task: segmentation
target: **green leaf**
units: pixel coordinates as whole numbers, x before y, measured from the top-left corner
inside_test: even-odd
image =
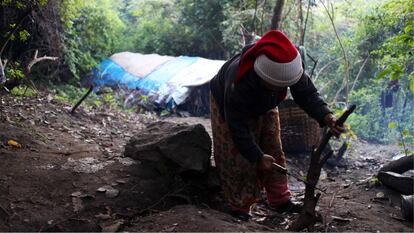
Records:
[[[27,30],[23,30],[19,32],[19,39],[24,42],[27,41],[30,35],[30,34]]]
[[[410,83],[409,84],[409,88],[411,92],[414,92],[414,71],[410,73],[408,77]]]
[[[403,73],[397,70],[398,71],[393,71],[390,76],[389,80],[391,81],[399,79],[402,75]]]
[[[404,29],[404,31],[407,35],[408,34],[411,32],[412,28],[413,25],[408,24]]]
[[[386,76],[392,72],[392,70],[388,67],[385,69],[377,75],[376,79],[378,80],[382,79]]]
[[[411,136],[411,134],[409,130],[407,129],[406,129],[402,131],[402,135],[405,137],[407,137]]]
[[[392,64],[389,66],[394,72],[402,71],[404,69],[404,65],[394,64],[396,63]]]
[[[11,90],[11,94],[17,96],[32,97],[36,96],[37,93],[33,88],[25,86],[18,86],[20,87],[16,87]]]
[[[160,114],[161,117],[167,116],[171,114],[171,112],[167,110],[163,110]]]
[[[391,122],[388,124],[388,128],[391,129],[392,129],[396,128],[397,124],[396,122]]]

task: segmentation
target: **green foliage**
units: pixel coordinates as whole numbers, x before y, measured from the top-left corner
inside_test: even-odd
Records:
[[[378,64],[379,72],[377,76],[378,79],[388,78],[390,80],[399,80],[403,85],[406,90],[411,89],[411,73],[413,72],[414,56],[414,29],[413,31],[414,23],[414,4],[408,0],[395,0],[391,1],[388,1],[378,8],[378,12],[365,18],[367,20],[366,25],[367,30],[365,30],[368,38],[375,39],[378,46],[371,51],[372,54]],[[383,35],[378,37],[379,32]]]
[[[24,75],[23,68],[19,62],[12,62],[8,64],[7,65],[7,69],[5,69],[5,75],[10,79],[23,79],[24,77]]]
[[[70,0],[63,0],[63,9],[66,9],[62,17],[62,20],[65,26],[65,36],[66,52],[65,61],[73,75],[79,80],[80,76],[90,71],[94,67],[103,59],[118,51],[122,41],[120,39],[125,26],[119,17],[113,2],[109,0],[88,1]]]
[[[22,30],[20,31],[19,32],[19,39],[24,42],[25,41],[27,41],[30,35],[30,33],[26,30]]]
[[[352,129],[359,138],[374,142],[387,143],[397,142],[401,140],[400,129],[414,132],[414,127],[410,122],[414,122],[413,95],[414,83],[411,78],[414,64],[412,41],[414,37],[412,33],[413,11],[413,4],[405,0],[367,1],[357,0],[350,4],[345,1],[334,1],[329,9],[333,17],[336,28],[345,48],[350,68],[350,78],[348,82],[348,88],[353,87],[352,93],[349,93],[348,101],[357,105],[357,110],[349,119]],[[328,19],[326,11],[319,4],[313,8],[309,19],[306,44],[309,54],[318,59],[319,63],[317,70],[326,65],[324,72],[319,75],[315,85],[323,88],[322,95],[330,102],[338,94],[338,101],[346,101],[345,88],[338,92],[345,82],[343,78],[346,71],[340,48]],[[385,108],[381,103],[383,95],[390,95],[392,99],[392,108]],[[289,34],[295,36],[295,24],[288,25]],[[389,122],[399,122],[393,129],[388,128]],[[362,68],[361,65],[369,55],[367,62]],[[290,16],[293,22],[295,17]]]
[[[385,109],[382,118],[388,118],[389,124],[389,129],[385,135],[390,141],[398,141],[405,140],[410,143],[413,143],[412,139],[404,136],[402,132],[406,132],[405,135],[414,131],[414,127],[410,122],[414,122],[413,111],[414,100],[412,99],[414,87],[413,77],[414,55],[414,33],[413,29],[414,23],[414,14],[414,5],[408,0],[390,0],[377,7],[376,11],[366,15],[362,18],[364,23],[361,25],[360,29],[364,34],[365,41],[369,41],[369,43],[363,42],[361,48],[368,49],[373,58],[373,62],[371,66],[378,71],[376,76],[377,82],[372,83],[372,85],[380,85],[383,87],[378,89],[377,96],[380,96],[380,90],[386,90],[398,89],[394,94],[393,108],[388,113]],[[381,115],[376,116],[369,114],[375,119],[381,120]],[[367,86],[363,89],[372,88],[372,86]]]
[[[185,55],[185,49],[180,45],[179,40],[184,41],[182,38],[185,32],[182,26],[177,24],[177,16],[173,8],[173,4],[171,1],[161,0],[152,0],[148,1],[138,1],[130,10],[131,18],[128,26],[133,33],[131,40],[132,40],[132,46],[134,51],[138,51],[144,53],[154,53],[173,55],[178,55],[181,48]]]
[[[11,94],[15,96],[22,97],[33,97],[37,95],[37,91],[32,88],[33,87],[23,86],[18,86],[20,87],[16,87],[11,90]]]
[[[359,138],[373,142],[382,143],[386,143],[388,139],[384,137],[388,131],[388,124],[384,118],[385,114],[382,110],[375,90],[369,89],[364,89],[362,88],[357,91],[353,92],[350,97],[353,101],[353,104],[356,104],[357,108],[354,113],[349,116],[348,123],[353,126],[353,130]]]
[[[155,53],[178,56],[185,55],[200,56],[214,58],[222,58],[225,51],[221,42],[222,38],[219,26],[223,18],[221,11],[221,5],[219,0],[205,1],[200,0],[194,1],[187,0],[181,1],[159,0],[135,0],[123,7],[122,14],[128,29],[125,33],[126,36],[124,45],[131,46],[125,49],[145,53]]]
[[[410,73],[408,77],[409,83],[410,81],[409,88],[412,93],[413,92],[414,92],[414,71]]]
[[[21,10],[25,10],[28,9],[28,8],[36,5],[43,6],[47,4],[48,0],[2,0],[1,3],[2,6],[9,6],[14,7]]]
[[[30,32],[21,25],[23,21],[24,17],[22,16],[26,16],[32,11],[34,11],[47,4],[48,0],[13,0],[15,1],[9,0],[2,0],[0,6],[3,14],[5,8],[6,9],[11,12],[13,12],[14,16],[10,18],[4,19],[6,23],[5,24],[1,23],[0,25],[4,31],[1,32],[0,35],[4,40],[0,42],[0,48],[3,49],[3,46],[9,42],[9,38],[12,41],[16,40],[16,38],[20,40],[20,42],[27,42],[30,36]]]
[[[212,0],[208,1],[198,0],[176,0],[176,5],[180,12],[178,24],[185,26],[185,32],[182,36],[187,37],[188,41],[191,42],[189,46],[192,48],[191,54],[198,54],[196,55],[212,58],[222,58],[226,52],[222,44],[222,33],[220,29],[220,25],[224,18],[222,5],[226,1],[218,0]]]
[[[389,122],[388,127],[390,129],[395,129],[397,127],[397,123],[395,122]]]
[[[64,85],[58,86],[53,87],[55,93],[54,95],[54,99],[65,103],[69,103],[73,105],[77,103],[82,96],[88,91],[86,88],[82,88],[76,87],[72,85]],[[97,108],[105,106],[108,107],[117,108],[119,103],[111,93],[107,93],[103,95],[97,95],[93,92],[83,101],[82,106],[89,108]]]

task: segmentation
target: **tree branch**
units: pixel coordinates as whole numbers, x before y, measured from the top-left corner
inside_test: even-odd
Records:
[[[322,67],[321,68],[317,73],[315,78],[314,81],[316,81],[319,77],[321,73],[333,63],[339,60],[339,58],[335,59],[329,62]]]
[[[311,0],[309,0],[308,3],[306,16],[304,25],[303,40],[304,42],[305,40],[306,32],[308,19],[310,10],[311,2]]]
[[[56,57],[44,56],[39,58],[38,55],[38,50],[36,50],[34,56],[34,57],[29,63],[26,67],[25,74],[26,72],[26,76],[31,72],[31,68],[37,63],[44,60],[53,60],[53,61],[58,59],[58,57]]]
[[[342,52],[343,54],[345,69],[345,73],[342,85],[340,89],[336,94],[334,99],[333,101],[335,102],[338,96],[340,91],[345,87],[346,89],[346,94],[345,99],[346,105],[348,104],[349,84],[349,64],[347,56],[347,54],[340,38],[335,25],[333,16],[334,12],[333,10],[333,6],[331,3],[332,13],[329,12],[329,10],[322,0],[319,0],[323,6],[328,16],[334,31],[339,44]]]
[[[323,90],[331,84],[333,80],[332,79],[330,80],[329,81],[325,83],[325,85],[321,86],[323,87],[318,88],[318,90],[321,94]]]
[[[354,89],[358,79],[359,79],[360,75],[362,72],[362,71],[366,64],[369,59],[370,55],[368,53],[368,55],[365,59],[359,70],[359,71],[356,77],[350,90],[350,93],[352,93],[353,89]]]
[[[5,64],[4,65],[2,60],[0,56],[0,85],[4,84],[6,81],[5,71],[5,67],[7,63],[7,60],[5,60]]]

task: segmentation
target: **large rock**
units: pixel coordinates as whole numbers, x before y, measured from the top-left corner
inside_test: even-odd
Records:
[[[194,171],[203,173],[207,171],[210,166],[211,146],[211,140],[205,129],[201,124],[191,125],[160,121],[151,124],[141,133],[131,138],[125,148],[125,155],[139,161],[144,165],[148,165],[156,169],[163,174],[170,173],[172,169],[176,172],[190,171]]]

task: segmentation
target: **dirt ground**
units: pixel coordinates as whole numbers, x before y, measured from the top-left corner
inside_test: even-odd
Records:
[[[272,213],[258,205],[253,209],[254,219],[248,222],[242,222],[221,211],[219,194],[204,202],[192,203],[192,199],[171,201],[167,196],[156,202],[150,201],[151,191],[138,190],[140,180],[136,179],[140,164],[131,159],[123,157],[124,146],[132,135],[137,134],[149,123],[159,119],[153,114],[128,114],[108,109],[86,109],[81,107],[75,115],[69,114],[71,106],[57,101],[50,94],[29,98],[18,98],[6,95],[0,96],[0,231],[193,231],[285,231],[285,227],[295,216],[288,216]],[[398,146],[376,145],[355,141],[339,167],[325,167],[319,186],[326,189],[319,202],[318,209],[323,218],[322,222],[315,225],[314,231],[341,232],[345,231],[396,232],[413,232],[413,224],[402,219],[399,205],[399,195],[374,183],[372,177],[384,163],[399,155],[401,150]],[[307,155],[287,155],[289,170],[299,174],[305,173],[308,160]],[[202,123],[211,134],[211,129],[207,118],[167,118],[175,122]],[[295,198],[299,200],[303,197],[304,185],[290,177],[290,187]]]

